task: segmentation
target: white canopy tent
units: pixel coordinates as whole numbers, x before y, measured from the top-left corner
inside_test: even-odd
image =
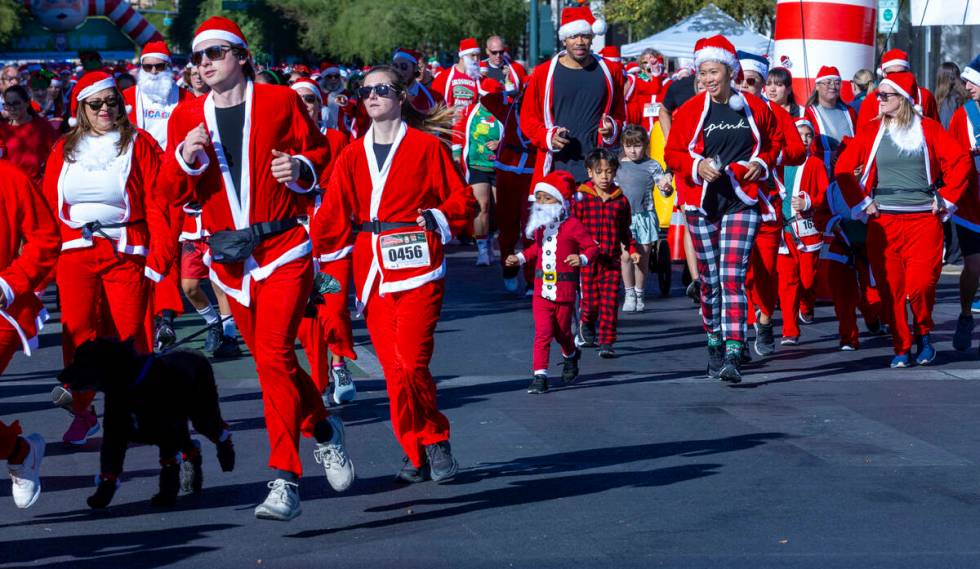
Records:
[[[761,55],[771,53],[771,43],[768,37],[753,32],[713,4],[708,4],[706,7],[671,27],[639,41],[621,46],[621,52],[623,57],[637,57],[644,49],[653,48],[669,58],[693,58],[693,49],[697,39],[718,34],[724,34],[737,49]]]

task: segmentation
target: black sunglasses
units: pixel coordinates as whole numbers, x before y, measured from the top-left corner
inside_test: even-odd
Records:
[[[310,94],[304,94],[300,96],[304,102],[308,104],[313,104],[319,99],[316,95]]]
[[[197,66],[201,65],[204,55],[211,61],[218,61],[222,60],[227,52],[232,51],[233,47],[222,45],[214,45],[199,51],[193,51],[190,56],[190,61],[193,65]]]
[[[879,91],[876,94],[877,99],[881,101],[887,101],[889,97],[900,96],[900,93],[890,93]]]
[[[749,86],[755,86],[757,82],[757,78],[747,77],[746,77],[742,79],[744,83]]]
[[[93,100],[86,100],[85,103],[88,107],[94,111],[98,111],[102,109],[103,106],[105,106],[109,109],[113,109],[117,107],[119,103],[118,98],[111,98],[109,99],[101,100],[97,99]]]
[[[141,66],[142,70],[149,73],[156,72],[164,72],[167,68],[167,64],[163,63],[153,64],[143,63]]]
[[[505,51],[507,50],[489,50],[489,54],[497,56],[502,55],[507,52]]]
[[[371,95],[373,91],[378,97],[390,97],[394,98],[399,92],[397,88],[391,85],[385,84],[380,84],[372,86],[363,86],[357,89],[358,96],[362,99],[368,99]]]

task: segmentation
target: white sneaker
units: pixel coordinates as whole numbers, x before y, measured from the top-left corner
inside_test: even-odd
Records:
[[[24,463],[19,465],[8,465],[8,469],[12,483],[12,495],[17,508],[26,509],[33,505],[37,500],[41,491],[40,474],[40,467],[45,451],[45,440],[37,433],[33,433],[24,437],[30,448]]]
[[[355,477],[354,467],[344,445],[345,437],[344,426],[338,416],[332,414],[327,418],[333,430],[333,436],[329,443],[317,443],[314,457],[317,463],[323,465],[328,482],[335,491],[342,492],[349,488]]]
[[[644,297],[642,292],[637,292],[635,296],[636,298],[635,303],[635,307],[634,312],[643,312],[645,309]]]
[[[636,312],[636,294],[634,290],[631,289],[626,291],[625,296],[624,303],[622,309],[623,312]]]
[[[354,401],[356,397],[356,387],[350,372],[345,365],[341,367],[332,367],[331,372],[334,385],[333,400],[338,405],[348,402]]]
[[[505,290],[510,293],[515,294],[519,291],[519,280],[516,276],[511,278],[504,278],[503,281]]]
[[[302,513],[298,491],[298,484],[282,479],[277,479],[268,483],[270,492],[264,502],[256,507],[254,511],[256,518],[261,519],[280,521],[290,521]]]

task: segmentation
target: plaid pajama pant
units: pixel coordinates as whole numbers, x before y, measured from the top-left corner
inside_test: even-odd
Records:
[[[581,322],[596,324],[597,336],[597,343],[612,345],[616,340],[616,334],[618,315],[617,299],[622,272],[620,266],[600,258],[581,269]]]
[[[709,333],[721,333],[723,339],[745,342],[747,338],[747,301],[745,285],[747,269],[754,240],[761,218],[755,208],[725,215],[715,223],[710,222],[698,211],[687,211],[687,221],[697,258],[698,267],[701,277],[701,314],[705,331]]]

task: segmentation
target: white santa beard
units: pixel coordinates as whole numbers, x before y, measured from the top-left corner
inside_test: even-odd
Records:
[[[467,75],[471,78],[475,80],[480,80],[481,76],[479,62],[468,57],[464,58],[464,63]]]
[[[906,127],[899,127],[894,123],[894,119],[890,120],[887,127],[887,131],[892,141],[900,150],[899,154],[907,156],[914,155],[920,153],[924,146],[924,132],[921,125],[921,120],[919,116],[915,114],[911,123]]]
[[[163,104],[169,101],[172,90],[175,85],[175,81],[168,71],[155,74],[144,72],[140,72],[138,76],[138,84],[141,92],[154,103]]]
[[[535,204],[533,205],[526,224],[525,232],[525,236],[529,239],[533,238],[535,231],[540,228],[548,224],[563,221],[564,215],[564,209],[562,204],[554,203],[556,204]]]

